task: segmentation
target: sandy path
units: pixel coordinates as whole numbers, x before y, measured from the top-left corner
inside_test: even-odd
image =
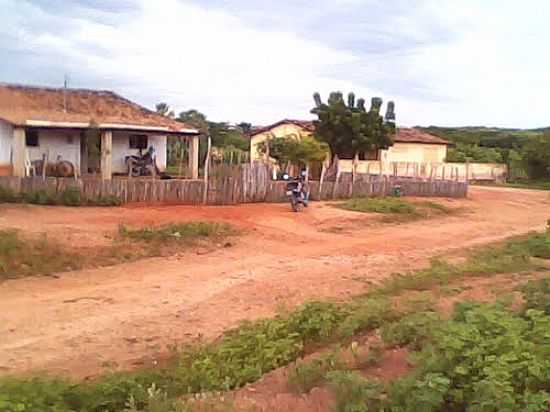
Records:
[[[126,369],[147,364],[166,355],[167,346],[190,341],[200,335],[210,339],[243,320],[272,315],[282,306],[291,307],[309,299],[329,297],[342,298],[364,291],[369,282],[378,280],[393,272],[416,268],[426,264],[428,258],[438,253],[501,239],[512,235],[543,228],[550,215],[550,199],[547,192],[472,187],[470,199],[444,201],[447,205],[466,208],[468,212],[461,215],[397,225],[374,225],[371,217],[339,210],[325,204],[316,204],[304,213],[294,214],[288,211],[288,206],[267,204],[243,206],[198,208],[177,206],[147,208],[81,209],[37,207],[7,207],[0,210],[0,227],[17,227],[28,232],[44,232],[72,242],[98,244],[121,222],[128,224],[147,224],[199,218],[229,221],[244,228],[246,232],[233,247],[187,253],[168,258],[155,258],[117,266],[61,274],[58,279],[39,277],[0,282],[0,374],[13,374],[44,369],[51,372],[83,377],[92,376],[108,369]],[[336,226],[342,229],[339,233],[326,232]]]

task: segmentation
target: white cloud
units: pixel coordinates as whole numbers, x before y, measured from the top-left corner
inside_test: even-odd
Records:
[[[165,100],[179,110],[195,108],[204,112],[213,120],[246,121],[266,123],[285,117],[308,117],[314,91],[321,91],[325,97],[332,90],[353,91],[367,99],[374,94],[396,101],[400,124],[487,124],[531,127],[550,123],[545,116],[550,102],[550,54],[545,43],[550,34],[544,16],[550,15],[550,5],[543,0],[531,2],[530,8],[512,1],[419,1],[411,8],[408,1],[400,5],[374,1],[345,0],[336,3],[323,1],[302,20],[308,24],[301,27],[299,13],[312,7],[292,6],[292,17],[282,22],[285,13],[274,14],[272,19],[251,20],[254,14],[268,15],[270,11],[242,13],[242,4],[231,9],[229,1],[216,8],[173,0],[135,0],[135,7],[129,10],[127,1],[122,14],[79,8],[63,14],[38,7],[29,0],[3,0],[6,4],[0,20],[0,48],[31,54],[40,60],[42,70],[62,80],[64,71],[69,71],[74,87],[110,88],[149,106]],[[333,22],[333,16],[350,21]],[[32,78],[18,79],[18,81],[33,82]],[[369,9],[375,17],[365,18]],[[323,32],[312,28],[325,25]]]

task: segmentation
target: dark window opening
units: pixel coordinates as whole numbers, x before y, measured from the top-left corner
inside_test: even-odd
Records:
[[[360,152],[359,156],[359,160],[379,160],[379,150],[376,149],[365,152]]]
[[[147,135],[131,135],[129,138],[129,145],[131,149],[141,149],[139,150],[147,149],[148,145],[148,139]]]
[[[25,132],[25,136],[26,146],[34,147],[38,147],[39,145],[39,138],[38,131],[36,130],[26,130]]]

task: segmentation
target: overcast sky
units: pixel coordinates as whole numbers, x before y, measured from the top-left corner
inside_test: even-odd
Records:
[[[285,118],[310,118],[313,92],[320,91],[324,99],[332,90],[351,91],[367,100],[376,95],[395,102],[399,125],[486,125],[516,127],[550,126],[550,1],[544,0],[320,0],[191,0],[0,0],[0,81],[53,86],[62,86],[64,74],[69,74],[70,86],[113,90],[150,108],[160,101],[168,102],[177,112],[192,108],[203,111],[211,120],[265,124]]]

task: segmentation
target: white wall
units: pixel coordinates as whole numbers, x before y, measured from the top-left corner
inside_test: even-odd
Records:
[[[41,160],[44,154],[46,154],[50,162],[55,162],[61,155],[61,159],[69,161],[80,171],[80,132],[75,130],[41,129],[38,132],[39,147],[31,147],[27,146],[27,150],[31,161],[37,160]]]
[[[129,155],[139,155],[139,149],[130,149],[129,139],[130,135],[145,134],[137,132],[113,132],[112,169],[113,173],[127,173],[127,168],[125,162],[125,157]],[[162,171],[166,170],[167,152],[167,137],[158,135],[148,135],[148,146],[153,146],[155,150],[157,166]]]
[[[11,165],[11,154],[13,134],[13,127],[8,123],[0,119],[0,166],[7,166]]]
[[[448,146],[439,144],[402,143],[397,141],[395,144],[382,152],[382,160],[393,162],[419,162],[440,163],[445,161]]]

